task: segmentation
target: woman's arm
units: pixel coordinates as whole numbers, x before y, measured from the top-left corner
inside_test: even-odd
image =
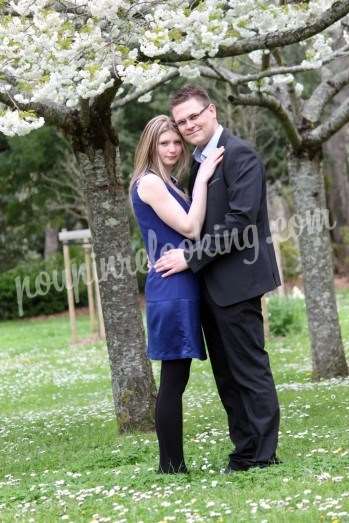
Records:
[[[201,165],[197,175],[193,191],[192,203],[187,213],[168,190],[163,180],[157,175],[150,173],[141,178],[138,187],[138,193],[141,199],[146,203],[151,206],[158,216],[169,226],[184,236],[191,239],[196,239],[200,237],[200,233],[204,220],[206,211],[207,191],[207,183],[213,174],[216,167],[223,157],[224,148],[222,147],[212,152],[208,157]]]

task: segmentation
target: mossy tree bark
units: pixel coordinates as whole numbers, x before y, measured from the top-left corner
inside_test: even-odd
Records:
[[[320,152],[311,154],[304,152],[299,154],[290,153],[288,162],[290,179],[293,189],[294,201],[297,217],[300,249],[303,271],[305,295],[309,330],[312,348],[313,374],[314,379],[349,375],[345,357],[338,315],[333,276],[332,250],[329,231],[331,226],[325,199],[325,193]]]
[[[74,148],[82,170],[84,191],[88,213],[88,218],[96,260],[111,372],[112,389],[116,415],[120,432],[153,430],[156,390],[150,362],[146,357],[144,331],[138,299],[137,283],[132,258],[130,233],[127,209],[128,199],[121,177],[117,135],[111,125],[110,101],[107,93],[91,106],[82,106],[75,134]]]

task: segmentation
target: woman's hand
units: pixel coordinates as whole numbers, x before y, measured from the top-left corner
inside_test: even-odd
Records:
[[[224,150],[224,146],[220,146],[222,147],[217,148],[209,153],[208,157],[202,162],[200,167],[198,171],[197,177],[201,181],[207,183],[212,176],[217,166],[221,161],[223,157]]]

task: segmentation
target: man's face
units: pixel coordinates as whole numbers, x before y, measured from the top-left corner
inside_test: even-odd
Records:
[[[193,97],[182,103],[173,107],[172,112],[173,118],[176,123],[181,134],[186,141],[196,146],[205,146],[209,141],[213,135],[218,125],[216,114],[216,109],[213,103],[207,106],[200,100]]]

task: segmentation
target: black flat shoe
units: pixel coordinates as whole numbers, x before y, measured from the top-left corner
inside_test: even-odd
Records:
[[[178,467],[175,467],[171,466],[165,469],[159,467],[157,471],[158,474],[187,474],[190,472],[184,464],[182,464]]]

